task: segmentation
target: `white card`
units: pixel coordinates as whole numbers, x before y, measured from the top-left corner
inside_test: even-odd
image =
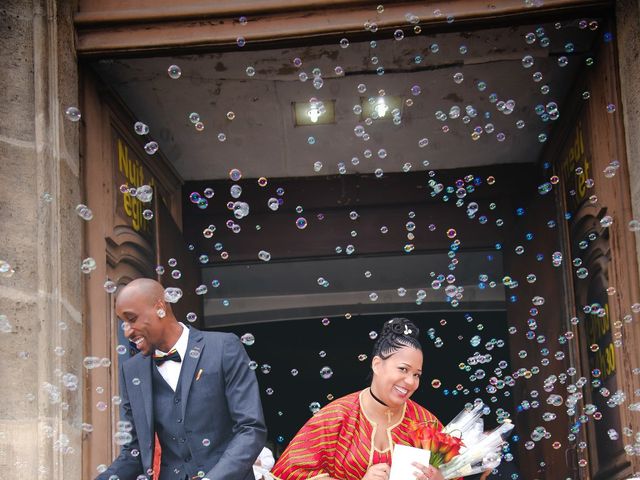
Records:
[[[395,445],[393,450],[391,471],[390,472],[389,480],[413,480],[416,478],[414,472],[418,471],[416,467],[411,464],[414,462],[418,462],[428,467],[430,458],[431,452],[427,450],[401,445]]]

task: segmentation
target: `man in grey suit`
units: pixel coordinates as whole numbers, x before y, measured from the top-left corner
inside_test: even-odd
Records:
[[[127,440],[119,455],[107,470],[99,475],[96,480],[141,480],[153,477],[154,449],[156,434],[161,447],[160,474],[154,480],[208,479],[213,480],[253,480],[252,465],[265,443],[266,433],[257,381],[254,372],[248,367],[249,359],[239,339],[233,334],[214,332],[202,332],[178,322],[164,296],[164,290],[160,283],[149,279],[139,279],[131,282],[120,291],[116,300],[116,313],[124,323],[125,336],[142,352],[122,363],[120,373],[122,438]]]

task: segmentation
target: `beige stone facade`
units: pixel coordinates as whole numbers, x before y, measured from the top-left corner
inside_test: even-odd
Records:
[[[0,378],[3,394],[0,404],[0,478],[81,478],[81,455],[83,324],[82,285],[78,267],[82,258],[83,221],[73,210],[82,197],[79,148],[80,124],[68,121],[64,114],[66,107],[78,105],[77,61],[74,54],[73,2],[11,0],[0,6],[0,54],[5,67],[0,79],[0,221],[2,225],[1,258],[11,263],[16,274],[0,280],[0,310],[11,324],[11,332],[0,335]],[[61,387],[62,376],[71,373],[79,381],[75,388],[73,377],[66,376],[70,388]]]

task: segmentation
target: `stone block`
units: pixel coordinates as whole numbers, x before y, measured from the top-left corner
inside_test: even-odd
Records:
[[[0,419],[0,472],[2,472],[4,478],[39,478],[38,471],[38,457],[33,454],[37,451],[39,440],[38,436],[39,432],[39,424],[36,416],[30,418],[17,421],[11,420]]]
[[[82,294],[82,284],[84,276],[80,269],[84,248],[83,242],[84,230],[92,227],[94,220],[88,221],[83,220],[77,215],[75,208],[81,201],[81,180],[68,164],[61,160],[59,167],[59,215],[56,221],[58,225],[59,238],[60,266],[61,270],[60,274],[61,282],[59,286],[62,296],[68,305],[81,315],[83,309]]]
[[[22,298],[18,295],[7,296],[7,292],[0,289],[0,312],[6,315],[12,327],[12,333],[0,333],[0,364],[2,368],[3,383],[12,387],[4,389],[3,400],[0,404],[0,419],[27,419],[36,416],[38,412],[37,400],[39,393],[38,360],[41,353],[38,342],[40,329],[37,303],[35,298]]]
[[[33,23],[29,8],[25,2],[10,1],[0,9],[0,44],[4,46],[0,50],[0,63],[4,72],[0,77],[0,135],[23,140],[34,140],[33,124],[35,116],[33,70],[34,72],[33,43]],[[19,8],[17,4],[21,4],[23,8]]]
[[[31,291],[37,287],[37,261],[36,248],[38,216],[43,209],[50,210],[54,205],[45,202],[36,194],[35,153],[34,148],[22,147],[0,141],[0,161],[2,165],[2,174],[3,180],[0,192],[0,223],[5,231],[11,233],[4,236],[0,246],[0,257],[10,263],[17,272],[10,278],[3,278],[2,285]]]

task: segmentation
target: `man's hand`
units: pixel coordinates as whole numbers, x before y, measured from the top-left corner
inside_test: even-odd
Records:
[[[380,464],[372,465],[367,471],[365,475],[362,480],[388,480],[390,471],[390,466],[385,463]]]

